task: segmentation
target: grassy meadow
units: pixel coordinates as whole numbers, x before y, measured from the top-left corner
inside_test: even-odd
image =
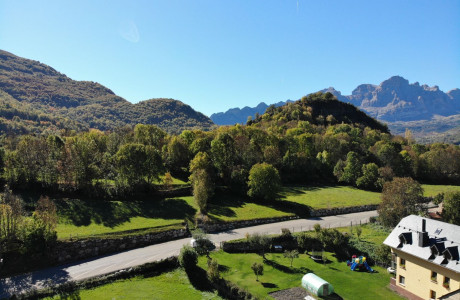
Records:
[[[348,186],[320,186],[316,187],[308,186],[285,186],[281,193],[281,198],[287,201],[309,206],[310,207],[315,209],[324,208],[342,207],[372,204],[376,204],[380,203],[380,193],[362,190]]]
[[[119,232],[155,228],[160,229],[165,227],[176,226],[182,227],[181,224],[187,219],[193,219],[197,211],[193,202],[193,196],[185,197],[165,199],[157,199],[133,201],[98,201],[82,199],[71,199],[67,198],[55,199],[58,211],[59,221],[57,228],[58,238],[69,238],[71,234],[73,237],[82,237],[94,235],[109,234],[113,234]]]
[[[212,299],[218,300],[222,298],[217,295],[217,292],[209,291],[201,291],[195,288],[190,282],[186,273],[181,268],[152,277],[146,277],[140,276],[129,279],[116,281],[112,283],[91,289],[77,291],[70,297],[65,298],[56,295],[53,299],[142,299],[154,299],[158,300],[181,299],[193,300]]]
[[[450,185],[433,185],[423,184],[422,187],[424,190],[424,196],[429,197],[433,197],[440,193],[455,192],[460,192],[460,186]]]
[[[76,199],[66,198],[54,199],[58,209],[59,221],[57,227],[58,237],[63,240],[72,237],[84,237],[96,235],[110,235],[128,231],[136,231],[145,230],[156,231],[180,227],[185,220],[192,224],[199,209],[191,196],[160,199],[144,199],[129,201],[98,201],[80,198]],[[265,203],[261,201],[251,201],[244,197],[222,193],[217,194],[208,203],[208,215],[211,220],[217,222],[224,222],[288,216],[295,216],[306,217],[310,209],[341,207],[370,204],[378,204],[380,200],[380,193],[360,190],[349,186],[321,186],[317,187],[305,186],[285,186],[280,193],[278,200]],[[438,185],[422,185],[426,196],[433,196],[441,192],[460,191],[460,186]]]
[[[344,299],[384,299],[388,300],[395,299],[403,299],[388,288],[390,276],[385,269],[379,267],[375,267],[377,273],[357,272],[352,272],[345,262],[339,262],[332,253],[327,253],[328,263],[324,264],[315,262],[305,254],[301,254],[293,263],[293,267],[290,267],[290,261],[281,254],[277,254],[271,253],[266,255],[268,261],[264,262],[261,256],[256,254],[231,254],[220,251],[211,254],[211,257],[217,260],[222,270],[221,274],[224,278],[233,282],[261,299],[270,299],[269,293],[280,290],[301,286],[301,279],[307,272],[313,272],[333,285],[335,292]],[[255,262],[264,264],[264,273],[256,282],[256,278],[250,266]],[[199,264],[201,267],[206,268],[206,257],[200,257]]]

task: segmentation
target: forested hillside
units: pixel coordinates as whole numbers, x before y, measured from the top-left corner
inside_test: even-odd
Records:
[[[153,99],[133,104],[116,95],[109,89],[97,83],[88,81],[75,81],[60,73],[49,66],[32,60],[21,58],[5,51],[0,50],[0,105],[10,112],[4,115],[4,110],[0,111],[3,132],[13,132],[17,133],[30,132],[40,132],[44,130],[67,129],[78,130],[92,128],[103,130],[109,130],[126,125],[134,125],[140,123],[155,124],[169,132],[179,132],[185,129],[195,128],[208,129],[213,126],[212,121],[204,115],[195,111],[189,106],[179,101],[171,99]],[[14,124],[10,124],[15,112],[19,113]],[[42,118],[51,123],[41,123]],[[23,112],[31,114],[27,117]],[[11,107],[17,109],[11,111]]]
[[[380,190],[384,182],[396,177],[409,176],[423,182],[460,184],[460,150],[458,146],[444,144],[420,145],[399,136],[391,136],[385,126],[360,111],[352,105],[338,101],[329,93],[317,93],[305,97],[298,101],[279,108],[272,107],[263,115],[244,126],[240,125],[218,128],[212,131],[186,130],[179,135],[170,135],[153,125],[137,125],[134,129],[128,128],[107,132],[93,130],[67,137],[26,135],[5,137],[2,142],[1,158],[3,177],[14,186],[40,185],[44,187],[52,187],[77,189],[98,186],[113,196],[147,187],[154,188],[153,183],[166,172],[185,180],[193,173],[192,178],[200,178],[209,185],[226,185],[232,192],[247,195],[249,175],[256,166],[278,173],[284,183],[312,184],[341,182],[372,190]]]

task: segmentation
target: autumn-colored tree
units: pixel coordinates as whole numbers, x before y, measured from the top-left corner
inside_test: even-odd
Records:
[[[168,172],[166,173],[165,174],[163,180],[163,188],[166,190],[170,190],[172,189],[173,179],[170,173]]]
[[[397,225],[402,218],[411,214],[420,214],[423,210],[422,202],[423,200],[423,189],[419,183],[413,179],[408,177],[402,178],[396,177],[390,182],[384,184],[382,193],[381,195],[382,201],[378,209],[379,217],[382,224],[389,227],[393,227]]]

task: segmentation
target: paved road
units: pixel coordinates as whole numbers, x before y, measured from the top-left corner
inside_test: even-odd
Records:
[[[101,275],[173,256],[178,255],[181,247],[185,244],[190,243],[190,238],[187,238],[154,245],[97,258],[37,271],[35,272],[0,280],[0,298],[8,297],[13,294],[34,288],[39,289],[50,284],[58,284],[70,281],[77,281]],[[294,232],[303,231],[312,229],[314,224],[319,223],[323,227],[336,227],[349,226],[352,221],[354,224],[365,223],[372,216],[377,216],[377,211],[364,212],[319,218],[301,219],[242,228],[209,235],[210,238],[218,247],[221,242],[245,237],[245,234],[262,233],[273,234],[280,233],[282,228],[288,228]]]

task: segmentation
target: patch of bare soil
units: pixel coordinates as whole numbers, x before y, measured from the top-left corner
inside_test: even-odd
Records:
[[[296,287],[288,289],[273,292],[268,295],[278,300],[302,300],[309,294],[306,289],[305,289],[301,287]]]

